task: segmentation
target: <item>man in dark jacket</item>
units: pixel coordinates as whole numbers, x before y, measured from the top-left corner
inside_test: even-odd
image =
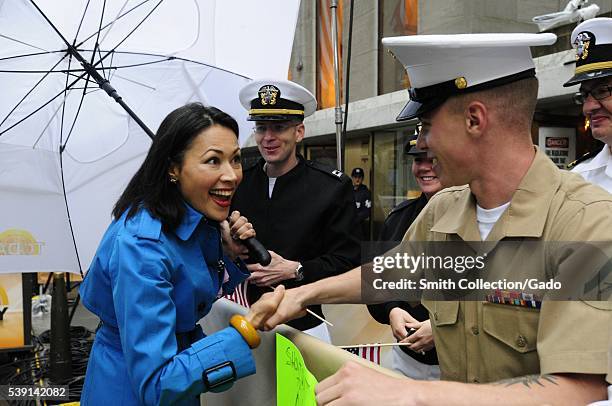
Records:
[[[365,240],[369,240],[369,222],[372,204],[371,201],[371,193],[367,186],[363,184],[365,174],[362,168],[357,167],[352,170],[351,177],[353,185],[353,189],[358,219],[361,228],[362,238]]]
[[[360,243],[354,232],[357,226],[356,212],[350,179],[339,171],[321,164],[305,160],[302,156],[296,153],[296,145],[303,139],[305,130],[303,118],[315,112],[316,100],[308,90],[292,82],[280,80],[259,80],[249,84],[240,91],[241,104],[249,111],[249,121],[255,121],[254,137],[263,158],[255,165],[244,170],[244,177],[233,199],[233,208],[239,211],[251,221],[257,233],[257,238],[270,252],[273,261],[267,266],[256,264],[248,265],[252,275],[249,280],[247,295],[251,304],[272,287],[280,283],[290,288],[342,273],[360,264]],[[287,324],[326,341],[331,342],[326,325],[310,314]],[[323,317],[320,304],[309,309]]]
[[[404,341],[410,334],[421,335],[424,339],[429,341],[429,350],[421,352],[415,352],[407,346],[393,347],[392,368],[407,376],[416,379],[439,379],[440,373],[437,356],[433,341],[428,311],[420,304],[413,306],[407,302],[395,301],[374,305],[368,305],[368,309],[373,317],[381,324],[390,324],[394,337],[400,342]],[[443,188],[432,168],[433,160],[427,157],[426,152],[419,150],[416,146],[416,141],[420,124],[417,129],[407,144],[405,150],[406,154],[413,155],[412,172],[422,193],[418,198],[407,200],[394,207],[386,218],[379,237],[379,241],[394,241],[396,246],[403,238],[406,231],[427,203],[429,198]]]

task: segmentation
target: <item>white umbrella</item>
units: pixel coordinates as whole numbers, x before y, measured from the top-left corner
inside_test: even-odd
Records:
[[[182,0],[88,1],[39,2],[22,0],[0,0],[0,180],[0,272],[55,271],[77,272],[88,267],[103,232],[109,222],[112,205],[141,162],[150,144],[150,134],[171,110],[192,100],[216,106],[234,116],[241,126],[241,135],[248,135],[248,126],[237,98],[238,90],[250,79],[214,66],[178,57],[200,54],[213,61],[224,52],[193,50],[203,44],[202,32],[215,33],[210,27],[203,28],[203,21],[225,21],[210,7],[215,1],[202,2]],[[296,14],[288,17],[292,41],[298,2],[292,1]],[[215,40],[213,45],[227,48],[231,44]],[[215,13],[213,17],[203,15],[203,8]],[[287,28],[287,21],[273,29]],[[262,13],[268,7],[260,3]],[[115,103],[110,94],[124,105]]]

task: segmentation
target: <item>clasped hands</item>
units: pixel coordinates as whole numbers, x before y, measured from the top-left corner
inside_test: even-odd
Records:
[[[420,322],[412,317],[407,311],[399,307],[394,307],[389,313],[389,320],[394,337],[401,343],[409,343],[408,348],[416,352],[422,353],[431,350],[434,346],[434,340],[430,320]],[[409,334],[410,329],[414,330],[413,334]]]
[[[305,306],[301,304],[298,292],[299,288],[286,290],[282,284],[275,288],[273,292],[267,292],[256,302],[252,304],[246,317],[254,327],[260,330],[268,331],[285,322],[306,315]]]

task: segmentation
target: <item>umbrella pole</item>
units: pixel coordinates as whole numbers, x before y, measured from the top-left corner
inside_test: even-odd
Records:
[[[343,118],[340,97],[340,83],[339,68],[338,45],[337,9],[338,5],[338,0],[331,0],[330,10],[331,8],[332,30],[333,53],[334,53],[333,63],[335,74],[335,114],[336,136],[337,166],[338,170],[343,171],[342,146],[342,126]]]
[[[154,139],[154,134],[131,109],[122,99],[115,89],[111,85],[109,81],[100,75],[98,71],[83,57],[73,45],[69,43],[66,39],[33,0],[29,0],[32,4],[49,24],[67,46],[67,51],[77,59],[81,64],[86,72],[94,79],[101,89],[105,91],[110,96],[128,113],[151,139]]]
[[[154,134],[135,113],[123,100],[116,90],[112,86],[108,80],[101,76],[99,72],[78,52],[74,46],[70,45],[68,47],[69,53],[73,55],[81,64],[86,72],[93,78],[102,90],[103,90],[119,104],[136,122],[152,140],[154,138]]]

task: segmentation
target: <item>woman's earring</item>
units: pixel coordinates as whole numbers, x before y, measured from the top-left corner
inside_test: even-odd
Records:
[[[175,185],[178,181],[178,179],[174,176],[171,175],[169,180],[170,180],[171,183],[175,183]]]

